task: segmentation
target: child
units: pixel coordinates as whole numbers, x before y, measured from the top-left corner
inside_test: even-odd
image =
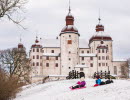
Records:
[[[72,89],[80,88],[85,86],[86,84],[85,79],[84,81],[84,77],[81,77],[80,82],[79,80],[75,86],[72,86]]]
[[[100,76],[96,76],[96,85],[95,83],[94,88],[95,86],[99,86],[101,83],[101,81]]]

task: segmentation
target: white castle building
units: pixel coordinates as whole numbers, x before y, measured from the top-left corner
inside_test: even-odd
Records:
[[[99,17],[99,23],[96,27],[96,34],[95,34],[89,39],[89,43],[87,43],[87,40],[80,40],[79,38],[81,34],[79,33],[77,28],[74,25],[74,16],[72,16],[70,8],[68,14],[66,17],[66,24],[65,26],[61,31],[60,35],[59,33],[59,38],[55,39],[50,39],[38,40],[38,38],[36,38],[35,44],[31,45],[30,55],[32,70],[31,74],[33,82],[38,81],[42,79],[42,77],[33,77],[36,76],[60,75],[68,75],[70,71],[74,70],[78,71],[82,71],[84,72],[86,77],[93,77],[93,76],[95,72],[106,71],[110,71],[110,73],[119,76],[121,76],[127,62],[128,61],[114,61],[113,58],[113,42],[112,37],[105,33],[104,31],[104,27],[100,22],[101,19]]]

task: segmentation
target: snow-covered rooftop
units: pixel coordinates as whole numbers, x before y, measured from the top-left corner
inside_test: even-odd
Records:
[[[80,57],[96,57],[96,54],[92,54],[91,52],[91,54],[85,53],[84,54],[80,54]]]
[[[43,56],[55,56],[53,57],[58,56],[61,54],[57,53],[43,53]]]
[[[110,37],[111,36],[103,31],[98,31],[100,32],[96,32],[93,36],[93,37],[98,36],[106,37]]]
[[[121,61],[127,61],[127,59],[114,59],[112,60],[116,62]]]

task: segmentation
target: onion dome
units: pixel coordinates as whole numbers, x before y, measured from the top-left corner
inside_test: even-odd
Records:
[[[74,33],[80,35],[78,32],[77,28],[74,26],[74,18],[72,14],[71,13],[71,9],[69,7],[69,12],[67,16],[66,17],[66,25],[61,31],[60,36],[61,34],[70,33]]]
[[[41,48],[42,46],[39,41],[38,38],[39,37],[36,37],[35,44],[32,45],[32,48]]]
[[[95,31],[96,29],[96,34],[91,37],[89,41],[90,44],[92,41],[97,41],[98,40],[99,41],[104,40],[108,40],[112,41],[112,39],[109,35],[104,32],[104,27],[101,23],[100,25],[100,20],[101,20],[99,17],[99,24],[95,26],[97,27],[96,28]]]

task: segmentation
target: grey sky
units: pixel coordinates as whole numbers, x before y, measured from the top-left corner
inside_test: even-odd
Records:
[[[71,5],[72,13],[75,18],[75,25],[79,31],[81,37],[86,39],[87,41],[95,32],[95,27],[98,23],[99,9],[100,7],[101,13],[101,17],[102,21],[101,22],[105,27],[105,32],[109,34],[113,38],[113,42],[114,58],[126,58],[130,57],[130,39],[129,41],[130,35],[130,8],[129,3],[130,5],[130,0],[71,0]],[[9,48],[16,46],[19,42],[19,37],[21,33],[22,35],[22,41],[25,46],[29,52],[29,47],[33,44],[36,36],[36,33],[38,33],[38,36],[43,38],[46,37],[54,37],[58,36],[60,32],[65,25],[65,16],[67,15],[68,11],[68,4],[69,0],[29,0],[28,4],[26,4],[26,13],[22,15],[27,18],[26,19],[22,24],[29,29],[26,31],[22,30],[22,29],[5,19],[0,20],[0,30],[1,28],[0,35],[0,44],[1,48],[0,49],[4,49]]]

